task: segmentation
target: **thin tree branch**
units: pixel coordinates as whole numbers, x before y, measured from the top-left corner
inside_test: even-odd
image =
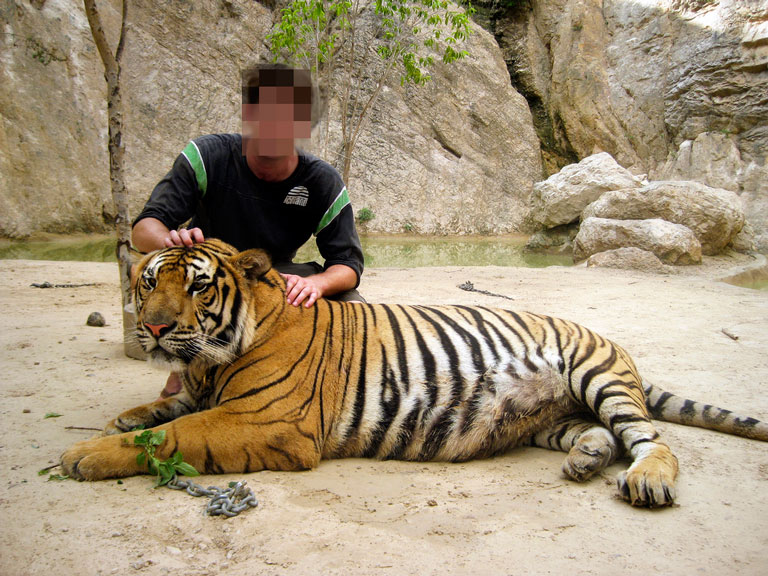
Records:
[[[127,15],[128,0],[123,0],[122,5],[121,26],[120,35],[117,48],[116,50],[115,59],[118,64],[118,66],[121,61],[122,55],[125,44]]]
[[[106,36],[97,7],[94,0],[84,0],[85,11],[92,33],[93,38],[102,61],[105,68],[105,75],[117,69],[118,63],[112,51]]]

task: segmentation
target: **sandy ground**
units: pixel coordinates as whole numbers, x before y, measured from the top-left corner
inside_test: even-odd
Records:
[[[493,459],[460,464],[385,462],[365,460],[324,461],[315,471],[300,473],[263,472],[246,476],[261,505],[229,521],[203,515],[204,501],[165,489],[153,489],[149,476],[92,483],[49,481],[37,471],[53,463],[69,445],[94,433],[66,427],[100,427],[122,410],[155,398],[166,376],[122,354],[117,268],[112,264],[0,261],[0,358],[3,362],[0,392],[0,574],[170,574],[189,575],[334,574],[429,575],[436,574],[768,574],[768,444],[669,424],[658,427],[679,458],[678,506],[658,511],[635,510],[617,498],[614,480],[622,462],[586,484],[569,482],[560,471],[563,454],[537,449],[521,449]],[[501,268],[379,269],[367,271],[362,290],[371,301],[413,303],[472,303],[532,310],[578,321],[621,343],[632,353],[645,377],[670,390],[768,420],[768,294],[715,281],[732,268],[756,263],[748,257],[714,260],[682,274],[656,275],[600,269],[535,269]],[[509,296],[512,300],[463,291],[456,286],[468,280],[478,288]],[[39,289],[29,285],[46,281],[54,284],[96,283],[88,287]],[[104,313],[108,324],[100,329],[84,324],[91,311]],[[209,476],[200,482],[222,486],[243,476]]]

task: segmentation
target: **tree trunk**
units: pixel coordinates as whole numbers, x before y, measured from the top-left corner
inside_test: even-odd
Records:
[[[94,40],[104,66],[104,74],[107,85],[108,126],[109,134],[108,148],[110,161],[110,176],[111,188],[116,215],[116,228],[117,240],[116,249],[119,271],[122,297],[124,348],[126,355],[133,358],[144,359],[146,356],[134,337],[136,322],[135,307],[133,307],[130,277],[132,262],[130,252],[130,241],[131,229],[128,211],[128,198],[124,180],[124,145],[122,140],[123,122],[123,110],[120,87],[120,61],[124,44],[127,8],[127,0],[123,0],[120,36],[117,49],[113,54],[106,37],[95,0],[84,0],[85,10]]]

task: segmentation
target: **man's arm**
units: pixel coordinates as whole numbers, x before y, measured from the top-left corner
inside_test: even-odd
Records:
[[[146,253],[166,247],[177,245],[183,245],[190,246],[196,243],[203,242],[205,239],[202,231],[198,228],[174,230],[169,230],[159,219],[148,217],[137,222],[132,231],[132,242],[135,248],[142,252]]]
[[[198,229],[175,229],[194,215],[204,192],[196,171],[193,167],[189,156],[195,151],[196,166],[210,178],[214,161],[209,154],[222,144],[214,136],[208,136],[189,143],[182,153],[178,155],[171,169],[155,187],[143,209],[134,222],[132,232],[132,245],[142,252],[149,252],[166,247],[177,245],[191,245],[204,240],[203,232]],[[207,188],[208,179],[203,182]]]

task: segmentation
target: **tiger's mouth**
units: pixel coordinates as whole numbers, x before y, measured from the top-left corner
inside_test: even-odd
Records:
[[[228,342],[203,333],[196,333],[179,336],[164,335],[158,338],[145,332],[141,342],[142,346],[147,353],[153,365],[174,370],[182,370],[196,360],[209,364],[217,364],[231,362],[234,356],[233,346]]]
[[[152,350],[148,351],[149,360],[152,365],[157,367],[174,371],[179,371],[185,369],[189,362],[184,360],[180,355],[168,350],[157,344]]]

